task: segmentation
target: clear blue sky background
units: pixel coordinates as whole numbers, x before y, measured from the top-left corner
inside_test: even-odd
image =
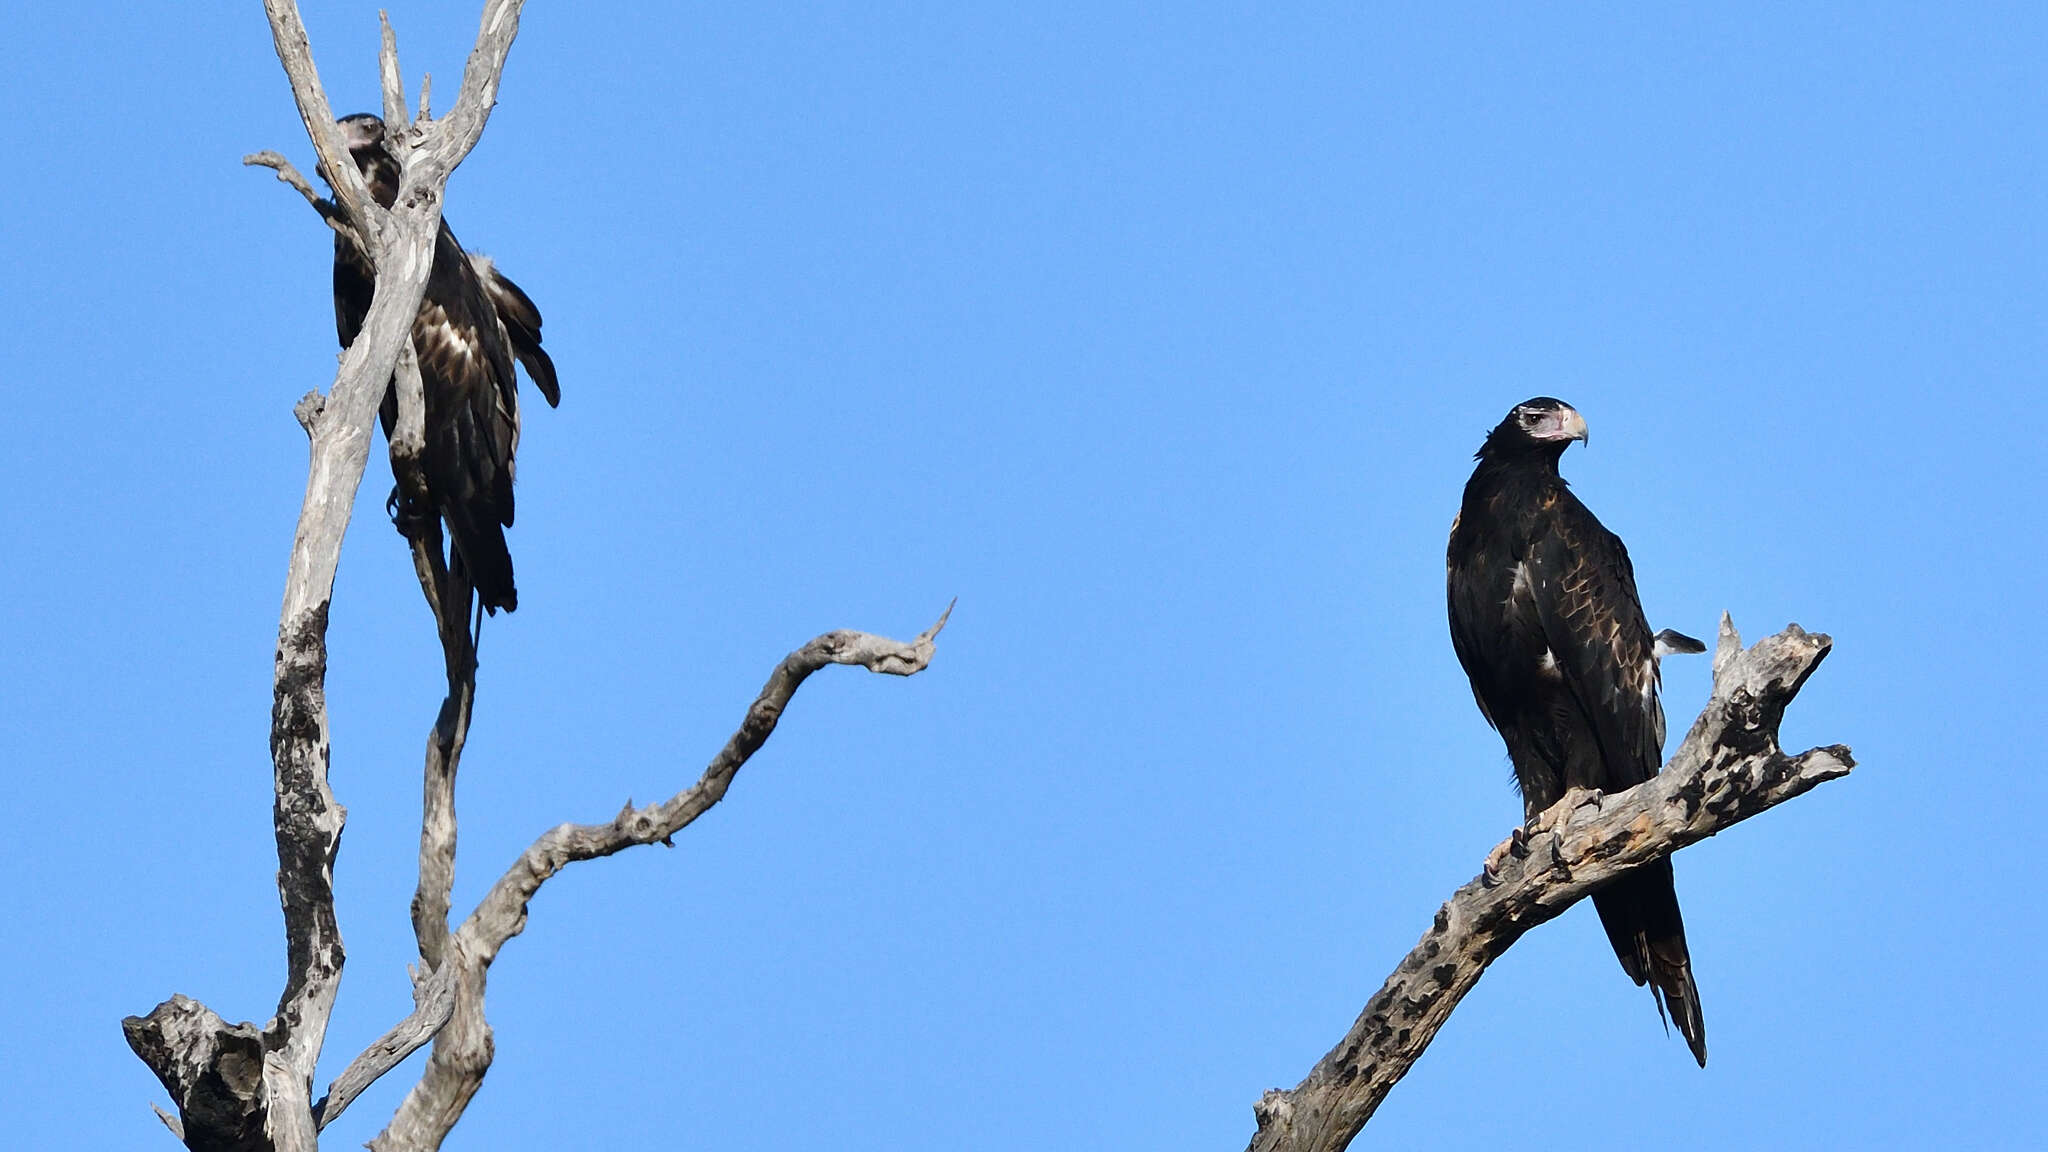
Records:
[[[960,597],[935,665],[908,682],[837,668],[813,680],[723,804],[677,840],[560,875],[491,974],[498,1060],[450,1148],[1240,1149],[1259,1093],[1301,1078],[1520,812],[1499,742],[1474,709],[1443,624],[1442,545],[1478,440],[1513,402],[1548,392],[1580,407],[1595,438],[1564,461],[1579,494],[1629,543],[1652,621],[1708,637],[1725,608],[1752,639],[1796,619],[1839,645],[1787,718],[1786,744],[1851,743],[1857,774],[1680,855],[1677,868],[1713,1049],[1702,1073],[1621,973],[1585,908],[1531,935],[1494,967],[1356,1147],[2008,1148],[2042,1143],[2040,826],[2041,468],[2048,30],[2035,6],[1703,6],[1145,5],[532,6],[485,139],[451,186],[450,219],[539,300],[565,400],[529,411],[515,533],[522,610],[491,622],[461,798],[460,910],[544,827],[667,795],[694,779],[781,653],[831,627],[912,635]],[[0,1104],[18,1147],[167,1148],[147,1105],[165,1094],[122,1042],[118,1020],[184,991],[235,1019],[268,1017],[282,980],[266,739],[277,604],[305,463],[291,404],[333,372],[328,235],[296,196],[237,159],[265,147],[312,165],[258,6],[78,4],[18,11],[0,48],[6,179],[0,317],[9,410],[0,462],[0,747],[11,832],[0,918]],[[430,629],[384,499],[381,455],[365,482],[332,616],[333,787],[351,811],[337,876],[349,961],[322,1081],[406,1010],[420,750],[440,695]],[[338,110],[375,107],[375,5],[317,3],[306,14]],[[394,7],[409,80],[430,69],[445,107],[476,28],[468,2]],[[367,1095],[329,1135],[346,1148],[375,1133],[419,1064]],[[1706,695],[1705,660],[1670,667],[1665,700],[1681,733]]]

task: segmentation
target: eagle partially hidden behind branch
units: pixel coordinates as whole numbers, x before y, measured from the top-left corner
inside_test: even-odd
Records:
[[[1653,777],[1661,768],[1665,725],[1659,697],[1659,658],[1667,651],[1702,651],[1703,644],[1675,632],[1652,634],[1643,614],[1626,548],[1569,490],[1557,467],[1569,442],[1588,438],[1580,413],[1554,398],[1539,397],[1517,406],[1485,439],[1449,539],[1447,588],[1451,634],[1480,710],[1504,738],[1530,822],[1575,787],[1617,793]],[[1702,1068],[1706,1060],[1704,1025],[1669,857],[1643,865],[1593,894],[1593,902],[1620,963],[1636,984],[1650,983],[1660,1009],[1679,1029]]]
[[[448,570],[466,614],[470,587],[488,612],[517,608],[512,562],[503,532],[514,521],[514,459],[521,433],[514,363],[522,364],[551,407],[560,402],[555,366],[541,346],[541,317],[530,298],[483,256],[465,253],[444,217],[439,228],[428,283],[411,331],[424,389],[424,469],[429,508],[412,507],[393,491],[394,520],[409,537],[436,513],[447,524],[453,548]],[[375,266],[348,234],[336,232],[333,277],[337,332],[346,348],[362,329],[375,290]],[[400,166],[385,144],[385,125],[377,115],[355,114],[338,120],[345,143],[377,202],[388,209],[395,202]],[[380,409],[387,440],[396,421],[396,390],[388,386]]]

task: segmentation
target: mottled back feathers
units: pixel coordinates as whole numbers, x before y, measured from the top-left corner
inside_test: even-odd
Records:
[[[1506,744],[1530,822],[1573,787],[1617,793],[1653,777],[1661,767],[1664,734],[1658,661],[1660,634],[1688,641],[1677,633],[1653,634],[1643,614],[1627,549],[1570,491],[1556,467],[1570,441],[1586,439],[1584,419],[1561,401],[1541,396],[1518,406],[1487,436],[1454,523],[1447,553],[1447,599],[1453,644],[1480,708]],[[1596,907],[1623,968],[1639,985],[1647,981],[1701,1063],[1705,1060],[1704,1027],[1668,859],[1638,869],[1593,896]]]
[[[515,365],[523,364],[551,407],[560,401],[555,366],[541,345],[541,317],[532,300],[485,257],[466,253],[444,218],[438,232],[428,283],[411,332],[424,387],[424,467],[431,510],[446,522],[453,548],[450,572],[472,588],[486,610],[516,609],[517,591],[503,529],[514,524],[514,475],[520,423]],[[334,285],[338,336],[345,347],[359,334],[376,285],[370,259],[345,236],[336,235]],[[350,150],[377,201],[388,207],[396,196],[400,168],[385,146],[381,120],[360,114],[341,121]],[[387,390],[380,415],[388,438],[396,419],[396,390]]]

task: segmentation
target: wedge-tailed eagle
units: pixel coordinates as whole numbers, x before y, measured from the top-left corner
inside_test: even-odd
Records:
[[[423,460],[429,508],[393,507],[402,532],[416,528],[421,518],[437,514],[447,526],[453,549],[448,568],[458,588],[473,588],[484,609],[512,611],[518,606],[513,567],[503,531],[514,523],[514,462],[521,431],[514,362],[523,366],[551,408],[560,402],[555,366],[541,344],[541,317],[532,300],[485,257],[465,252],[444,218],[440,225],[427,287],[410,333],[423,380],[425,438]],[[373,263],[348,235],[336,233],[333,273],[337,333],[344,348],[357,337],[370,307],[376,281]],[[378,204],[390,208],[398,191],[400,166],[385,144],[385,125],[378,116],[357,113],[338,121],[350,152]],[[388,388],[380,409],[387,439],[398,414],[395,388]]]
[[[1588,437],[1580,413],[1556,399],[1541,396],[1518,405],[1490,432],[1480,450],[1448,542],[1447,583],[1450,631],[1480,710],[1506,743],[1529,822],[1574,787],[1621,792],[1660,771],[1665,725],[1660,700],[1659,658],[1667,651],[1700,651],[1700,643],[1673,631],[1653,634],[1644,618],[1627,549],[1570,491],[1557,466],[1569,443]],[[1622,967],[1639,986],[1646,982],[1703,1067],[1707,1056],[1702,1012],[1668,857],[1637,868],[1591,896]]]

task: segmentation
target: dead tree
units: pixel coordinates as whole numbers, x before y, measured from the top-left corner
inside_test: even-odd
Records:
[[[1258,1127],[1248,1152],[1341,1152],[1357,1136],[1396,1082],[1404,1076],[1485,969],[1517,940],[1615,877],[1852,771],[1850,749],[1836,744],[1788,757],[1778,746],[1778,729],[1785,708],[1831,648],[1831,638],[1794,626],[1745,650],[1732,623],[1724,614],[1713,664],[1713,690],[1708,704],[1659,775],[1617,795],[1577,789],[1541,815],[1529,836],[1495,851],[1503,866],[1464,885],[1437,911],[1433,924],[1360,1014],[1350,1031],[1293,1090],[1267,1092],[1254,1108]]]
[[[375,203],[341,142],[294,0],[264,0],[274,40],[306,128],[335,192],[324,201],[281,155],[260,152],[244,162],[275,168],[336,229],[351,232],[377,269],[375,295],[360,335],[344,354],[330,391],[306,395],[294,409],[310,440],[309,476],[290,559],[276,651],[271,741],[279,889],[286,931],[287,978],[274,1015],[266,1024],[228,1023],[211,1008],[180,995],[122,1023],[127,1040],[172,1096],[178,1114],[158,1113],[190,1150],[313,1150],[323,1129],[375,1080],[431,1041],[426,1068],[372,1147],[387,1152],[437,1149],[480,1086],[493,1054],[484,1008],[486,972],[502,946],[525,927],[527,904],[548,878],[570,863],[666,840],[720,800],[738,770],[765,741],[804,678],[832,663],[905,677],[926,668],[946,615],[908,644],[853,631],[826,632],[777,664],[738,728],[694,784],[662,803],[625,807],[609,823],[559,826],[538,837],[458,926],[449,924],[456,832],[454,786],[476,689],[476,663],[463,604],[443,603],[446,574],[437,528],[414,536],[415,567],[443,645],[447,691],[427,741],[418,887],[411,907],[420,960],[413,974],[416,1009],[352,1062],[316,1102],[311,1088],[344,964],[331,878],[345,813],[328,787],[327,624],[339,551],[369,454],[371,426],[388,381],[397,381],[399,416],[389,451],[402,488],[422,491],[423,394],[408,334],[427,283],[446,181],[483,132],[518,23],[522,0],[488,0],[454,107],[444,118],[430,116],[428,84],[421,82],[418,117],[409,117],[392,30],[385,23],[381,59],[384,119],[403,170],[397,199],[388,211]]]

